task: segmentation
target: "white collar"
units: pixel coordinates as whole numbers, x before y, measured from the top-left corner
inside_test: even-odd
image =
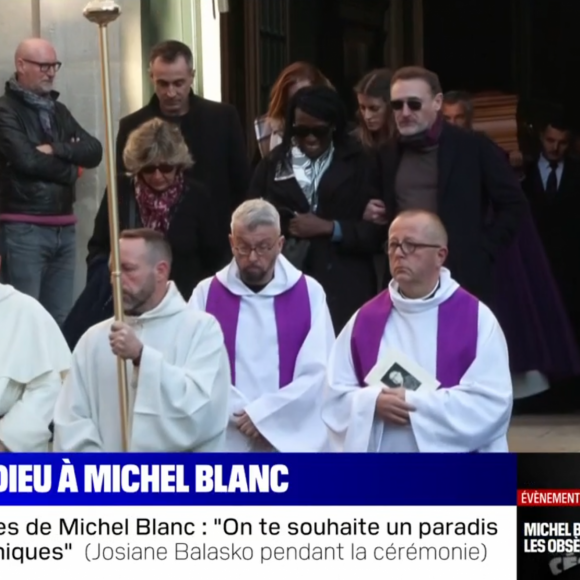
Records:
[[[450,271],[446,268],[441,268],[439,280],[437,284],[432,291],[423,298],[415,299],[406,298],[400,293],[398,284],[392,279],[389,285],[389,291],[393,305],[399,312],[411,314],[423,312],[437,307],[446,300],[459,288],[459,284],[451,277]]]
[[[274,278],[259,293],[260,297],[267,296],[272,297],[281,294],[296,284],[303,273],[296,268],[283,256],[279,255],[276,262],[274,274]],[[257,296],[254,292],[243,283],[240,277],[239,269],[234,259],[224,268],[216,274],[217,279],[234,294],[240,296]]]
[[[540,154],[539,161],[540,164],[545,168],[550,168],[552,162],[545,158],[543,154]],[[559,161],[558,163],[557,161],[557,167],[559,168],[563,165],[563,161]]]
[[[426,300],[434,296],[440,286],[440,280],[439,278],[431,291],[422,297],[416,298],[416,300]],[[409,300],[413,300],[405,295],[400,288],[398,288],[398,292],[404,299]]]

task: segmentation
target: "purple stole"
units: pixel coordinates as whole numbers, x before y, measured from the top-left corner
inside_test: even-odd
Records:
[[[274,297],[274,305],[278,344],[279,358],[279,387],[283,388],[292,382],[297,358],[301,348],[311,328],[311,310],[307,284],[305,276],[301,276],[295,285],[283,293]],[[236,357],[236,339],[241,300],[241,296],[234,294],[214,276],[210,286],[206,304],[206,312],[212,314],[218,321],[222,329],[229,358],[233,385],[235,385],[236,371],[235,365]]]
[[[479,300],[459,287],[450,298],[438,306],[436,377],[441,384],[441,388],[448,388],[458,385],[460,381],[475,359],[477,352]],[[363,306],[356,317],[351,337],[351,351],[356,374],[360,387],[366,386],[364,379],[377,362],[381,342],[387,322],[393,306],[390,294],[387,289]]]

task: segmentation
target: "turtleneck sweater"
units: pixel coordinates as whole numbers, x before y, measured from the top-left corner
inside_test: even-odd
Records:
[[[434,124],[424,134],[408,137],[400,136],[401,156],[395,180],[395,191],[398,211],[413,210],[424,210],[437,213],[438,181],[438,155],[439,147],[438,143],[443,123],[442,117],[438,117]]]

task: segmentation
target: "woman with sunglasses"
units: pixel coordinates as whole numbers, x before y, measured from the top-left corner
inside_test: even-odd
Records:
[[[345,107],[336,91],[326,86],[313,86],[300,89],[291,99],[288,107],[281,144],[262,160],[256,170],[250,189],[250,196],[264,198],[274,205],[281,215],[283,232],[286,239],[284,254],[294,265],[317,280],[324,288],[336,332],[340,331],[355,311],[376,294],[377,282],[372,257],[380,248],[385,235],[383,227],[363,221],[363,212],[370,199],[379,197],[379,193],[374,189],[375,175],[373,159],[356,138],[348,133]]]
[[[186,301],[198,282],[216,272],[226,264],[229,251],[227,238],[220,236],[215,213],[215,207],[205,187],[191,178],[186,171],[194,164],[178,125],[155,118],[143,124],[130,135],[123,153],[124,163],[129,175],[118,175],[117,182],[120,230],[146,227],[163,233],[169,241],[173,255],[171,278]],[[108,200],[105,193],[95,219],[93,234],[88,244],[88,268],[87,285],[65,324],[65,336],[72,347],[88,327],[112,315],[112,305],[108,266],[110,254]]]
[[[164,233],[170,243],[173,254],[172,279],[183,296],[187,301],[198,282],[223,267],[228,239],[221,240],[218,233],[217,219],[212,201],[205,186],[191,178],[186,172],[194,163],[178,126],[156,118],[143,124],[130,135],[123,153],[124,164],[128,171],[128,175],[118,177],[119,216],[121,230],[130,228],[145,227]],[[89,252],[88,263],[98,256],[110,255],[107,195],[105,195],[96,218],[93,235],[88,245]]]

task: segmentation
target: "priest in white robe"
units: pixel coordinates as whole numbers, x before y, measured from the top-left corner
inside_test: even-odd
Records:
[[[502,330],[489,308],[459,287],[443,264],[447,255],[447,235],[438,217],[427,212],[415,211],[401,213],[391,224],[387,245],[392,281],[387,289],[365,305],[354,315],[336,340],[329,364],[329,392],[324,404],[323,417],[331,432],[334,450],[352,452],[508,452],[507,435],[513,400],[507,346]],[[388,387],[384,384],[366,384],[366,379],[377,363],[385,359],[388,349],[398,352],[433,377],[436,388],[420,387],[416,390]]]
[[[146,229],[122,232],[120,242],[121,274],[125,319],[123,323],[110,320],[97,324],[85,333],[74,350],[72,368],[59,398],[55,414],[55,452],[123,452],[123,442],[117,373],[117,355],[126,360],[129,386],[129,452],[217,452],[223,450],[228,415],[229,365],[222,332],[216,320],[207,314],[190,310],[172,281],[168,281],[171,265],[171,250],[161,233]]]
[[[227,452],[259,451],[300,452],[318,452],[327,450],[328,441],[327,430],[321,417],[321,405],[325,388],[327,362],[335,337],[324,291],[318,282],[303,274],[281,255],[284,240],[281,236],[279,213],[271,204],[261,199],[244,202],[234,213],[230,238],[234,260],[215,276],[202,281],[194,291],[189,303],[191,309],[210,312],[221,324],[230,361],[231,375],[230,420],[227,433]]]
[[[57,323],[38,301],[16,290],[10,285],[0,284],[0,452],[47,452],[52,435],[49,427],[52,421],[56,402],[64,379],[71,366],[71,352]]]

